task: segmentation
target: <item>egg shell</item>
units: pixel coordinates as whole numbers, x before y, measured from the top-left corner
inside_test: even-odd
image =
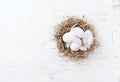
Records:
[[[76,38],[71,44],[70,47],[72,51],[78,51],[81,45],[81,40],[80,40]]]
[[[87,49],[87,47],[85,46],[80,46],[80,50],[82,51],[86,51]]]
[[[93,43],[94,40],[92,32],[90,30],[86,30],[88,31],[85,31],[85,36],[83,40],[83,42],[87,41],[87,47],[90,48],[90,47]]]
[[[79,38],[83,38],[82,37],[84,33],[84,32],[80,27],[76,27],[72,29],[71,30],[71,34],[72,32],[74,36],[75,34],[75,37]]]
[[[65,33],[62,38],[64,42],[71,43],[75,37],[74,36],[72,33],[68,32],[69,33]]]

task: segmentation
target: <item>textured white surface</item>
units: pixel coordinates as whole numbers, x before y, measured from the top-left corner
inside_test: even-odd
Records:
[[[0,0],[0,82],[120,82],[120,26],[120,8],[115,5],[120,2],[117,0],[113,0],[115,1],[109,0]],[[63,58],[59,57],[57,53],[57,49],[55,49],[55,44],[52,40],[52,32],[53,26],[61,21],[66,16],[80,16],[84,15],[87,18],[89,22],[95,26],[101,43],[101,47],[92,55],[87,59],[78,64],[71,62],[66,62]]]

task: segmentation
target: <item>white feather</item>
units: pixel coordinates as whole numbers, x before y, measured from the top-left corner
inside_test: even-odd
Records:
[[[83,44],[80,48],[80,50],[85,51],[90,48],[90,47],[92,44],[94,39],[93,36],[92,32],[90,30],[86,30],[88,31],[85,31],[84,36],[82,39],[84,46]]]

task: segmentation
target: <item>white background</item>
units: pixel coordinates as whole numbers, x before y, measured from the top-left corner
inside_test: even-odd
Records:
[[[120,45],[120,9],[118,5],[120,1],[114,0],[0,0],[0,82],[120,82]],[[89,22],[95,26],[101,45],[95,52],[95,54],[89,56],[89,58],[85,60],[78,63],[67,61],[63,58],[59,57],[57,51],[55,44],[53,40],[53,26],[61,22],[67,16],[77,16],[81,17],[84,15]]]

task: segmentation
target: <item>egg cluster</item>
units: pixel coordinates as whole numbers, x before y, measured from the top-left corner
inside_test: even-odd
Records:
[[[63,41],[66,43],[66,47],[71,49],[73,51],[79,51],[79,50],[83,51],[87,51],[87,49],[89,49],[91,45],[92,45],[94,40],[92,32],[90,30],[82,31],[84,30],[79,27],[76,27],[72,29],[68,32],[66,33],[62,36]]]

